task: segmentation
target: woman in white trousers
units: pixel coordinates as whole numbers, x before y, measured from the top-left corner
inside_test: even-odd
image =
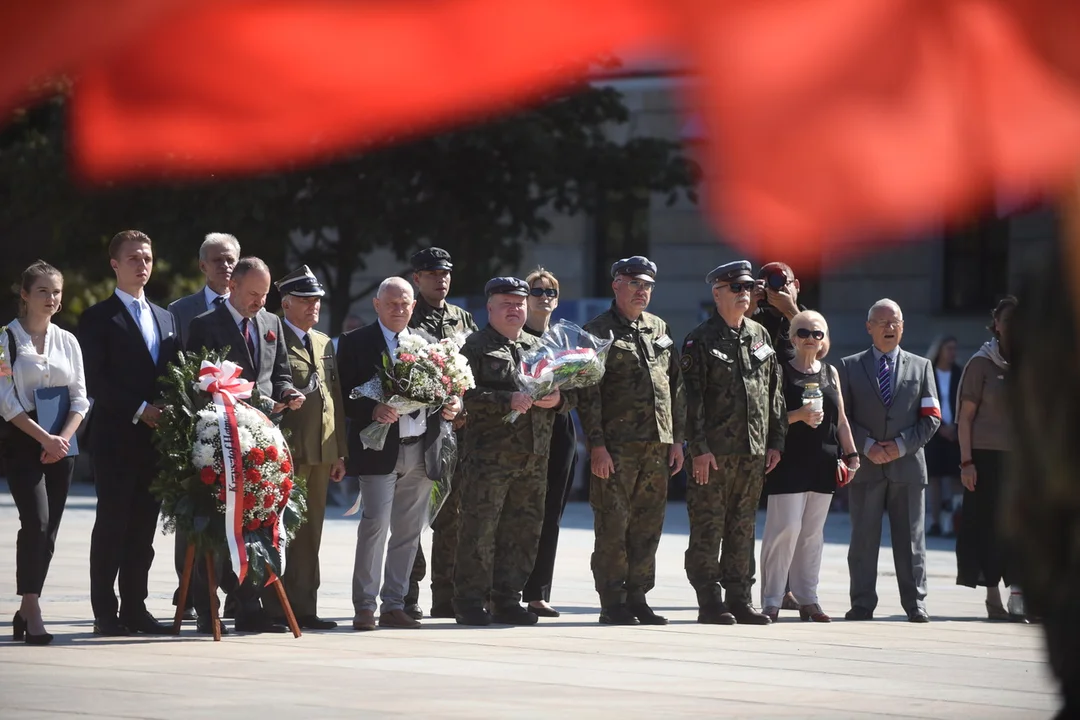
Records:
[[[782,460],[767,478],[764,491],[768,497],[767,514],[760,560],[763,613],[777,621],[787,583],[798,604],[801,620],[830,623],[831,619],[821,608],[817,594],[823,544],[823,529],[837,483],[839,464],[843,463],[850,477],[859,467],[859,459],[845,414],[836,369],[822,361],[829,349],[828,327],[824,317],[815,311],[804,311],[792,318],[789,336],[795,349],[795,357],[783,365],[784,394],[788,412],[789,427]],[[820,392],[820,402],[804,403],[804,394],[814,395],[814,385]]]

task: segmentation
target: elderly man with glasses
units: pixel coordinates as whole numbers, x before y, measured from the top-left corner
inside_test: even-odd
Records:
[[[654,587],[656,553],[663,527],[669,478],[681,470],[683,463],[685,399],[677,351],[665,321],[646,311],[655,282],[657,266],[645,257],[635,256],[617,261],[611,269],[614,298],[611,308],[584,325],[586,330],[600,337],[614,337],[602,383],[579,391],[579,414],[591,452],[590,502],[594,511],[595,543],[591,566],[601,603],[600,623],[620,625],[665,625],[668,619],[656,614],[646,603],[646,593]]]
[[[779,462],[784,445],[787,423],[777,356],[765,327],[745,317],[755,285],[749,261],[737,261],[717,267],[707,275],[717,312],[686,336],[680,363],[687,394],[687,436],[692,462],[692,479],[686,492],[691,535],[685,561],[686,575],[697,593],[699,608],[698,623],[769,625],[770,619],[751,605],[752,565],[757,509],[765,477]],[[726,603],[721,595],[721,585],[726,591]]]

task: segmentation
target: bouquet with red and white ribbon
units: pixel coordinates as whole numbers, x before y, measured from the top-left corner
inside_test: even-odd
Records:
[[[289,535],[301,523],[306,509],[302,490],[294,476],[292,458],[282,432],[265,414],[244,400],[256,401],[253,384],[240,378],[240,368],[231,362],[202,357],[196,369],[193,355],[170,374],[172,394],[166,392],[164,422],[159,425],[159,434],[168,439],[158,441],[170,450],[163,473],[164,480],[155,486],[162,498],[167,528],[183,527],[198,544],[228,550],[232,565],[241,582],[250,576],[255,582],[281,575],[285,570],[285,551]]]

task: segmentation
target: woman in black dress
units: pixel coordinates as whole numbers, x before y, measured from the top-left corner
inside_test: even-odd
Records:
[[[957,352],[957,339],[951,336],[940,336],[932,343],[927,354],[933,366],[941,409],[941,425],[924,449],[928,479],[927,496],[927,508],[930,515],[930,523],[925,535],[952,537],[954,533],[953,517],[954,507],[952,479],[958,476],[960,459],[955,412],[958,405],[957,398],[962,370],[956,362]]]
[[[570,494],[576,463],[577,440],[573,418],[567,414],[555,416],[548,465],[548,487],[543,526],[533,571],[522,592],[522,596],[530,611],[542,617],[558,617],[560,613],[549,604],[561,518]],[[549,328],[551,315],[558,305],[559,284],[553,273],[538,267],[525,278],[530,287],[527,321],[523,331],[539,337]]]
[[[830,617],[821,610],[817,594],[823,544],[823,530],[837,482],[838,460],[840,456],[851,474],[859,468],[859,460],[845,413],[836,369],[822,361],[829,349],[828,326],[823,316],[813,311],[803,311],[791,320],[790,336],[795,348],[795,357],[782,365],[789,426],[782,460],[766,478],[764,491],[768,498],[767,515],[761,550],[762,598],[763,613],[776,621],[788,583],[798,605],[801,620],[830,623]],[[823,396],[821,410],[805,403],[803,398],[807,385],[817,385]]]

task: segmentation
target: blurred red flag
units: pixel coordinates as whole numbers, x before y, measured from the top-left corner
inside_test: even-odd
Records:
[[[434,0],[399,2],[320,0],[101,0],[92,19],[79,0],[46,0],[0,10],[0,41],[15,38],[14,46],[0,44],[0,106],[9,105],[21,83],[66,68],[78,72],[73,129],[77,163],[93,179],[261,170],[430,129],[501,108],[577,77],[579,63],[598,53],[666,49],[702,76],[687,102],[705,118],[709,211],[730,238],[761,255],[815,263],[833,243],[857,233],[895,232],[957,214],[996,197],[1017,198],[1056,187],[1080,167],[1080,4],[1072,0],[630,0]]]

